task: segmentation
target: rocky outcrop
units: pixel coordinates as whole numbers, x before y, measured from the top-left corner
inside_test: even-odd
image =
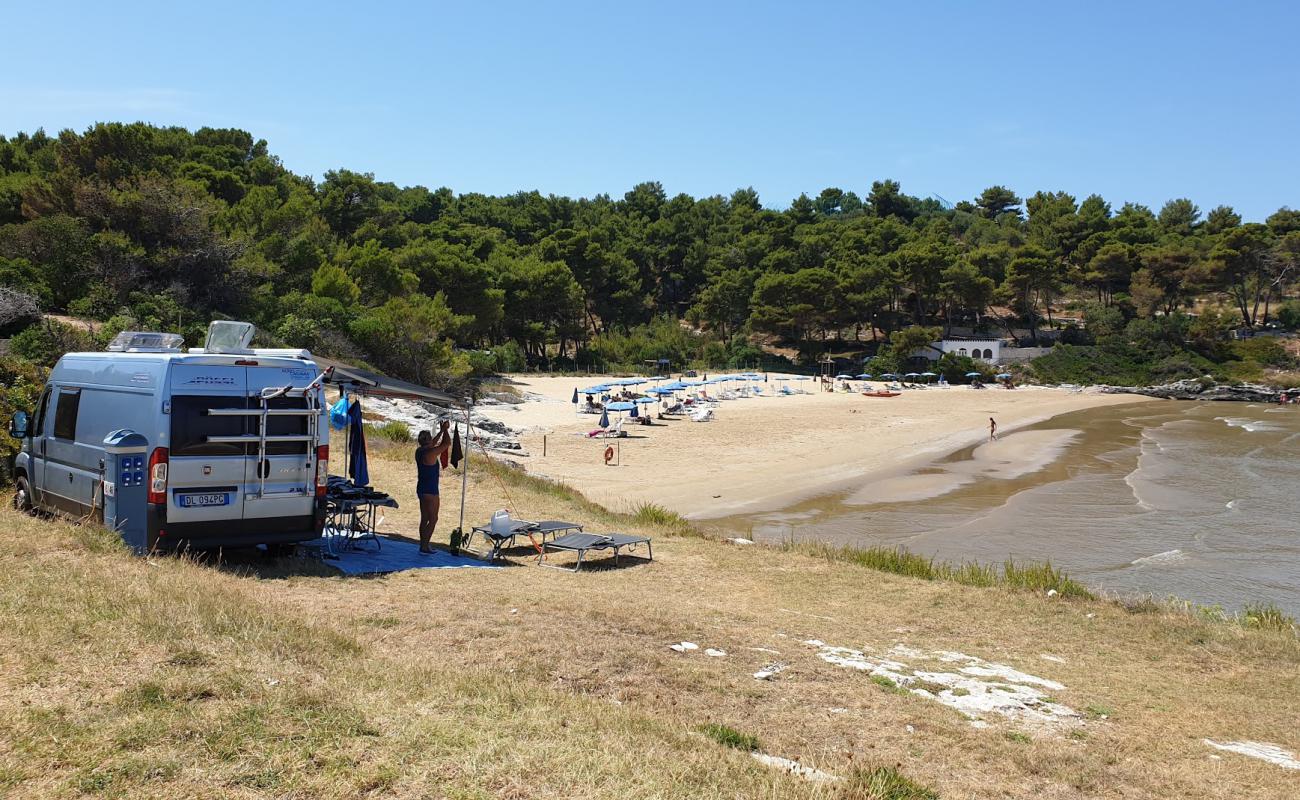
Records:
[[[1277,402],[1280,391],[1263,385],[1245,383],[1232,385],[1220,384],[1204,379],[1186,379],[1159,386],[1143,387],[1128,387],[1102,386],[1097,389],[1104,393],[1128,393],[1160,398],[1186,400],[1237,401],[1269,403]]]
[[[376,414],[388,420],[401,422],[407,425],[413,433],[419,430],[434,430],[439,419],[449,418],[456,422],[463,422],[463,411],[447,409],[428,402],[397,399],[367,398],[364,407],[366,412]],[[482,444],[487,450],[517,455],[527,455],[517,438],[517,432],[498,420],[474,413],[472,417],[475,441]]]

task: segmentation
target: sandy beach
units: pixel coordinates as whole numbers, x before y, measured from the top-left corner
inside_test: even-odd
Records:
[[[869,398],[857,393],[816,393],[813,382],[802,383],[813,393],[722,401],[712,422],[696,423],[685,417],[657,420],[653,426],[627,425],[628,437],[616,440],[587,438],[598,418],[577,414],[571,400],[573,390],[599,382],[599,378],[521,376],[511,379],[528,400],[521,404],[483,407],[484,413],[525,432],[520,439],[530,456],[519,459],[529,472],[569,483],[598,502],[617,510],[628,510],[643,502],[657,503],[696,520],[779,509],[816,494],[852,489],[988,438],[988,417],[996,418],[1001,433],[1069,412],[1093,407],[1142,402],[1142,398],[1036,387],[976,391],[964,386],[907,391],[895,398]],[[617,465],[605,464],[604,451],[614,444]]]

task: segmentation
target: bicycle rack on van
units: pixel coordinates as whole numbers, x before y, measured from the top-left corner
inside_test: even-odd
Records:
[[[258,421],[258,433],[233,436],[206,436],[207,442],[239,444],[257,442],[257,472],[259,479],[257,499],[266,496],[265,484],[269,466],[266,457],[267,443],[294,442],[308,442],[308,457],[314,455],[314,449],[318,443],[319,426],[322,411],[317,394],[322,380],[329,371],[323,373],[306,387],[296,388],[291,386],[263,388],[259,395],[260,407],[253,409],[207,409],[208,416],[235,416],[256,417]],[[267,433],[267,419],[272,416],[281,417],[307,417],[308,433],[304,435],[272,435]],[[303,397],[306,401],[306,407],[301,409],[272,409],[269,402],[283,397]],[[315,489],[315,475],[310,467],[305,470],[306,474],[303,492],[305,496],[313,496]],[[271,494],[296,494],[290,491]]]

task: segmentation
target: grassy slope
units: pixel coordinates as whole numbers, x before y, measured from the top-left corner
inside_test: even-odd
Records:
[[[920,797],[868,788],[871,768],[889,766],[946,797],[1295,797],[1300,784],[1297,774],[1228,753],[1214,761],[1201,738],[1269,740],[1295,749],[1300,703],[1300,646],[1293,634],[1256,631],[1165,612],[1130,614],[1114,604],[905,578],[806,554],[726,546],[692,537],[659,537],[655,564],[573,575],[527,565],[499,570],[419,571],[378,579],[341,579],[295,564],[219,569],[178,559],[133,560],[94,531],[2,513],[0,529],[0,786],[17,796],[364,797]],[[961,650],[1067,684],[1059,701],[1111,718],[1091,721],[1076,738],[1024,731],[1010,723],[979,731],[943,705],[884,689],[861,674],[823,663],[797,641],[806,637],[841,645]],[[756,737],[765,752],[800,759],[841,776],[863,769],[861,783],[823,788],[774,772],[702,731],[711,723]],[[506,492],[530,516],[573,517],[635,530],[636,526],[532,480],[508,479]],[[503,491],[497,481],[474,475],[470,518],[485,518]],[[406,500],[406,463],[378,461],[374,478]],[[684,639],[728,651],[724,659],[674,653],[665,645]],[[756,682],[750,674],[778,657],[790,665],[777,681]],[[410,531],[412,502],[388,523]]]

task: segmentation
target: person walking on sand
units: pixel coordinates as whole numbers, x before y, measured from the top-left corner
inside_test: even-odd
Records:
[[[451,446],[451,440],[448,434],[449,422],[444,419],[440,424],[439,432],[436,438],[428,430],[420,431],[417,438],[418,446],[415,453],[417,469],[417,495],[420,511],[419,534],[420,541],[419,550],[420,554],[430,554],[434,552],[431,546],[431,540],[438,518],[440,507],[439,485],[440,473],[439,459]]]
[[[992,442],[997,440],[997,424],[994,418],[990,416],[989,420],[990,424],[989,429],[989,441]]]

